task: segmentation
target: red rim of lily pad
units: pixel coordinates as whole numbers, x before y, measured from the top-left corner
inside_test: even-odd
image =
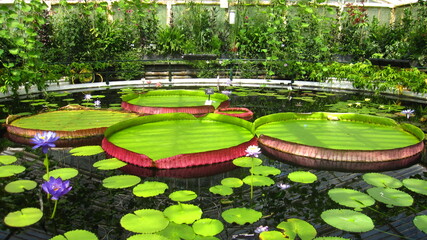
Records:
[[[246,108],[242,108],[232,107],[230,108],[219,108],[214,111],[214,113],[232,116],[240,118],[247,120],[251,120],[253,117],[253,112],[250,110]]]

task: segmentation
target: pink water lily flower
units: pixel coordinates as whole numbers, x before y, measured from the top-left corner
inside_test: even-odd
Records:
[[[258,146],[252,145],[250,146],[245,150],[247,154],[245,155],[248,157],[258,157],[259,154],[261,154],[261,150]]]

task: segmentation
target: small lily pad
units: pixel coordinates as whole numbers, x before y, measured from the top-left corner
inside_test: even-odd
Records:
[[[179,202],[185,202],[190,201],[196,198],[197,198],[197,194],[195,192],[187,190],[179,190],[181,191],[176,191],[170,194],[169,197],[171,200]]]
[[[403,182],[404,186],[410,190],[417,193],[425,195],[427,195],[427,182],[426,180],[416,179],[408,178],[410,179],[404,179]]]
[[[108,159],[100,160],[94,163],[93,166],[94,167],[98,168],[100,170],[112,170],[120,168],[127,165],[128,164],[124,162],[119,160],[116,158],[112,158]]]
[[[70,150],[71,155],[76,156],[87,156],[96,155],[100,153],[104,152],[104,151],[101,146],[96,145],[94,146],[87,146],[77,147]]]
[[[232,177],[228,177],[230,178],[225,178],[221,180],[221,184],[225,186],[227,186],[231,188],[237,188],[242,186],[243,185],[243,181],[241,179]]]
[[[8,177],[24,172],[26,168],[20,165],[6,165],[4,166],[0,166],[0,177]]]
[[[213,236],[218,234],[223,231],[224,227],[224,226],[222,222],[216,219],[204,218],[205,219],[200,219],[195,222],[194,222],[192,226],[195,233],[199,235],[206,236]]]
[[[17,157],[9,155],[0,155],[0,163],[6,165],[11,164],[17,161]]]
[[[218,194],[223,196],[227,196],[232,194],[233,193],[233,189],[231,187],[223,185],[217,185],[209,188],[209,191],[215,194]]]
[[[98,237],[93,233],[89,231],[83,230],[74,230],[66,232],[62,235],[58,235],[50,239],[51,240],[79,240],[83,239],[88,240],[98,240]]]
[[[127,230],[138,233],[153,233],[158,232],[164,229],[168,226],[169,222],[165,215],[161,211],[153,209],[142,209],[134,211],[133,213],[126,214],[122,217],[120,221],[121,226]]]
[[[43,214],[43,213],[40,209],[36,208],[23,208],[21,210],[9,213],[4,219],[5,224],[12,227],[25,227],[33,224],[37,222],[42,218]]]
[[[404,185],[403,184],[401,181],[395,178],[384,174],[378,173],[367,173],[362,176],[362,177],[364,181],[373,186],[380,187],[397,188],[399,188]]]
[[[317,237],[312,240],[351,240],[351,239],[339,237],[331,236],[327,236],[323,237]]]
[[[258,158],[246,157],[241,157],[233,160],[233,164],[240,167],[252,167],[257,166],[262,164],[262,160]]]
[[[132,175],[120,175],[116,176],[112,176],[104,179],[103,182],[103,186],[107,188],[119,189],[120,188],[126,188],[131,187],[137,184],[141,181],[140,177]]]
[[[414,225],[420,230],[427,234],[427,215],[418,215],[420,216],[416,216],[413,221]]]
[[[170,222],[168,226],[164,229],[162,231],[158,232],[158,234],[166,237],[170,240],[193,239],[194,239],[196,234],[195,233],[192,227],[186,224],[177,224],[173,222]]]
[[[326,223],[336,228],[344,231],[353,232],[366,232],[370,231],[375,228],[372,219],[366,215],[362,213],[356,211],[345,209],[333,209],[322,212],[321,217]]]
[[[317,180],[317,176],[314,174],[310,172],[304,171],[297,171],[290,173],[288,176],[289,179],[294,182],[305,183],[312,183],[316,181]]]
[[[265,232],[261,232],[259,236],[259,239],[278,240],[282,240],[282,239],[286,240],[291,239],[286,237],[281,232],[277,231],[263,231]]]
[[[270,178],[265,176],[255,175],[248,175],[250,176],[246,176],[243,180],[244,183],[249,185],[252,186],[270,186],[274,184],[275,184],[274,180]]]
[[[250,169],[250,171],[251,173],[265,176],[272,175],[277,175],[281,173],[281,170],[277,168],[269,166],[256,166]]]
[[[133,194],[139,197],[150,197],[159,195],[164,193],[167,188],[168,190],[168,186],[166,183],[154,181],[146,181],[145,183],[139,184],[133,188]]]
[[[67,180],[72,178],[78,175],[78,170],[73,168],[58,168],[60,169],[56,169],[49,172],[49,178],[47,173],[43,175],[43,179],[46,181],[48,181],[50,177],[59,178],[59,177],[63,180]]]
[[[303,220],[294,218],[292,218],[282,222],[276,228],[284,230],[285,235],[290,237],[290,239],[295,239],[297,235],[299,238],[303,240],[308,239],[313,239],[317,234],[317,232],[315,228],[309,223]]]
[[[191,224],[195,221],[201,218],[202,214],[202,210],[198,206],[189,204],[184,204],[180,203],[180,204],[167,207],[164,211],[165,216],[169,218],[169,220],[178,224]]]
[[[402,191],[396,189],[379,187],[375,187],[373,188],[367,189],[368,194],[378,201],[379,201],[386,204],[390,206],[400,206],[404,207],[411,206],[413,203],[413,198],[408,194]]]
[[[20,193],[26,191],[24,190],[29,190],[33,189],[37,186],[37,182],[30,180],[18,180],[8,183],[5,187],[5,191],[9,192],[10,193]]]
[[[158,234],[139,234],[131,236],[126,240],[170,240],[168,238]]]
[[[367,194],[351,189],[339,188],[335,188],[328,191],[328,194],[331,199],[341,205],[348,207],[354,208],[358,210],[362,208],[370,206],[374,204],[375,204],[375,200]]]
[[[243,225],[247,223],[253,223],[257,221],[262,217],[262,213],[258,211],[252,209],[246,208],[230,208],[232,209],[225,210],[221,215],[226,222],[231,223],[236,223],[240,225]]]

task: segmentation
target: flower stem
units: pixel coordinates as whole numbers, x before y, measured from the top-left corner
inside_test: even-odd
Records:
[[[48,180],[50,176],[49,175],[49,162],[48,155],[46,152],[45,157],[45,158],[43,163],[46,169],[47,176]]]
[[[251,169],[251,186],[250,186],[251,188],[250,191],[251,189],[250,194],[250,198],[252,201],[253,197],[253,173],[254,163],[254,159],[252,156],[251,166],[252,164]]]
[[[57,207],[58,200],[54,200],[55,202],[53,211],[51,216],[50,219],[53,219],[55,215]]]

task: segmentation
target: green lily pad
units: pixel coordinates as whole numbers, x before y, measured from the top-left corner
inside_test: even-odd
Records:
[[[78,175],[78,170],[73,168],[58,168],[60,169],[56,169],[49,172],[49,178],[47,173],[43,175],[43,179],[46,181],[48,181],[50,177],[59,178],[59,177],[63,180],[67,180],[72,178]]]
[[[74,230],[66,232],[62,235],[58,235],[50,239],[51,240],[79,240],[83,239],[88,240],[98,240],[98,237],[93,233],[89,231],[83,230]]]
[[[316,181],[317,180],[317,176],[314,174],[310,172],[304,171],[297,171],[290,173],[288,176],[289,179],[294,182],[305,183],[312,183]]]
[[[169,222],[165,215],[161,211],[153,209],[141,209],[125,215],[121,218],[120,223],[122,227],[129,231],[139,233],[155,233],[160,231],[164,229],[168,226]]]
[[[413,221],[414,225],[420,230],[427,234],[427,215],[418,215],[420,216],[416,216]]]
[[[190,201],[196,198],[197,198],[197,194],[195,192],[187,190],[179,190],[181,191],[176,191],[170,194],[169,197],[171,200],[179,202],[185,202]]]
[[[285,235],[290,237],[290,239],[295,239],[298,235],[301,240],[312,239],[317,235],[317,232],[315,228],[309,223],[303,220],[294,218],[292,218],[282,222],[276,228],[284,230]]]
[[[141,181],[140,177],[132,175],[119,175],[117,176],[112,176],[104,179],[103,182],[103,186],[107,188],[112,188],[116,189],[121,188],[127,188],[133,186],[137,184]]]
[[[257,166],[262,164],[262,160],[258,158],[246,157],[241,157],[233,160],[233,164],[240,167],[252,167]]]
[[[194,222],[192,226],[195,233],[199,235],[206,236],[213,236],[218,234],[223,231],[224,227],[224,226],[222,222],[216,219],[204,218],[205,219],[200,219],[195,222]]]
[[[253,223],[257,221],[262,217],[262,213],[258,211],[252,209],[246,208],[230,208],[232,209],[225,210],[221,215],[226,222],[231,223],[236,223],[240,225],[243,225],[247,223]]]
[[[96,145],[94,146],[87,146],[77,147],[70,150],[71,155],[76,156],[87,156],[96,155],[100,153],[104,152],[104,151],[101,146]]]
[[[250,169],[250,171],[251,173],[265,176],[272,175],[277,175],[281,173],[281,170],[277,168],[269,166],[256,166]]]
[[[331,236],[328,236],[324,237],[317,237],[312,240],[351,240],[351,239],[339,237]]]
[[[354,208],[358,210],[365,207],[371,206],[375,204],[375,200],[367,194],[351,189],[339,188],[335,188],[328,191],[328,194],[331,199],[341,205],[348,207]]]
[[[126,239],[129,240],[170,240],[168,238],[158,234],[136,234],[138,235],[134,235]]]
[[[0,163],[6,165],[11,164],[17,161],[17,157],[8,155],[0,155]]]
[[[40,209],[36,208],[23,208],[21,210],[9,213],[4,219],[5,224],[12,227],[25,227],[33,224],[37,222],[42,218],[43,214],[43,213]]]
[[[220,240],[219,238],[212,236],[205,236],[195,235],[197,236],[193,239],[196,240]]]
[[[243,181],[241,179],[232,177],[228,177],[230,178],[225,178],[221,180],[221,184],[225,186],[227,186],[231,188],[237,188],[242,186],[243,185]]]
[[[94,163],[93,166],[94,167],[98,168],[100,170],[112,170],[120,168],[127,165],[128,164],[124,162],[119,160],[116,158],[112,158],[108,159],[100,160]]]
[[[364,181],[373,186],[380,187],[396,188],[400,188],[403,184],[401,181],[395,178],[384,174],[378,173],[367,173],[362,176],[362,177]]]
[[[277,231],[264,231],[266,232],[261,232],[259,236],[259,239],[273,240],[277,240],[290,239],[285,237],[281,232]]]
[[[265,176],[255,175],[248,175],[250,176],[246,176],[243,180],[244,183],[253,186],[270,186],[274,184],[275,184],[274,180],[270,178]]]
[[[18,180],[8,183],[5,187],[5,191],[9,192],[10,193],[20,193],[26,191],[24,190],[29,190],[33,189],[37,186],[37,182],[30,180]]]
[[[133,194],[139,197],[149,197],[156,196],[165,192],[165,190],[169,188],[167,184],[162,182],[152,181],[146,181],[145,183],[139,184],[133,188]]]
[[[167,237],[170,240],[193,239],[194,239],[196,234],[191,226],[184,224],[177,224],[173,222],[170,222],[168,226],[157,234]]]
[[[209,188],[209,191],[215,194],[218,194],[223,196],[227,196],[232,194],[233,193],[233,189],[230,187],[223,185],[216,185]]]
[[[427,182],[426,180],[416,179],[408,178],[410,179],[404,179],[403,182],[404,186],[410,190],[417,193],[425,195],[427,195]]]
[[[8,177],[12,176],[16,174],[22,173],[26,168],[22,166],[18,165],[7,165],[3,166],[0,166],[0,177]]]
[[[322,212],[321,217],[326,223],[336,228],[340,229],[344,231],[353,232],[365,232],[370,231],[375,228],[372,219],[366,215],[362,213],[356,211],[345,209],[332,209]]]
[[[408,194],[402,191],[396,189],[388,188],[377,187],[373,188],[367,189],[368,194],[378,201],[386,204],[390,206],[400,206],[404,207],[411,206],[413,203],[413,198]]]
[[[180,203],[180,204],[167,207],[164,211],[164,215],[169,218],[169,220],[178,224],[191,224],[195,221],[201,218],[202,214],[202,210],[198,206],[189,204],[184,204]]]

